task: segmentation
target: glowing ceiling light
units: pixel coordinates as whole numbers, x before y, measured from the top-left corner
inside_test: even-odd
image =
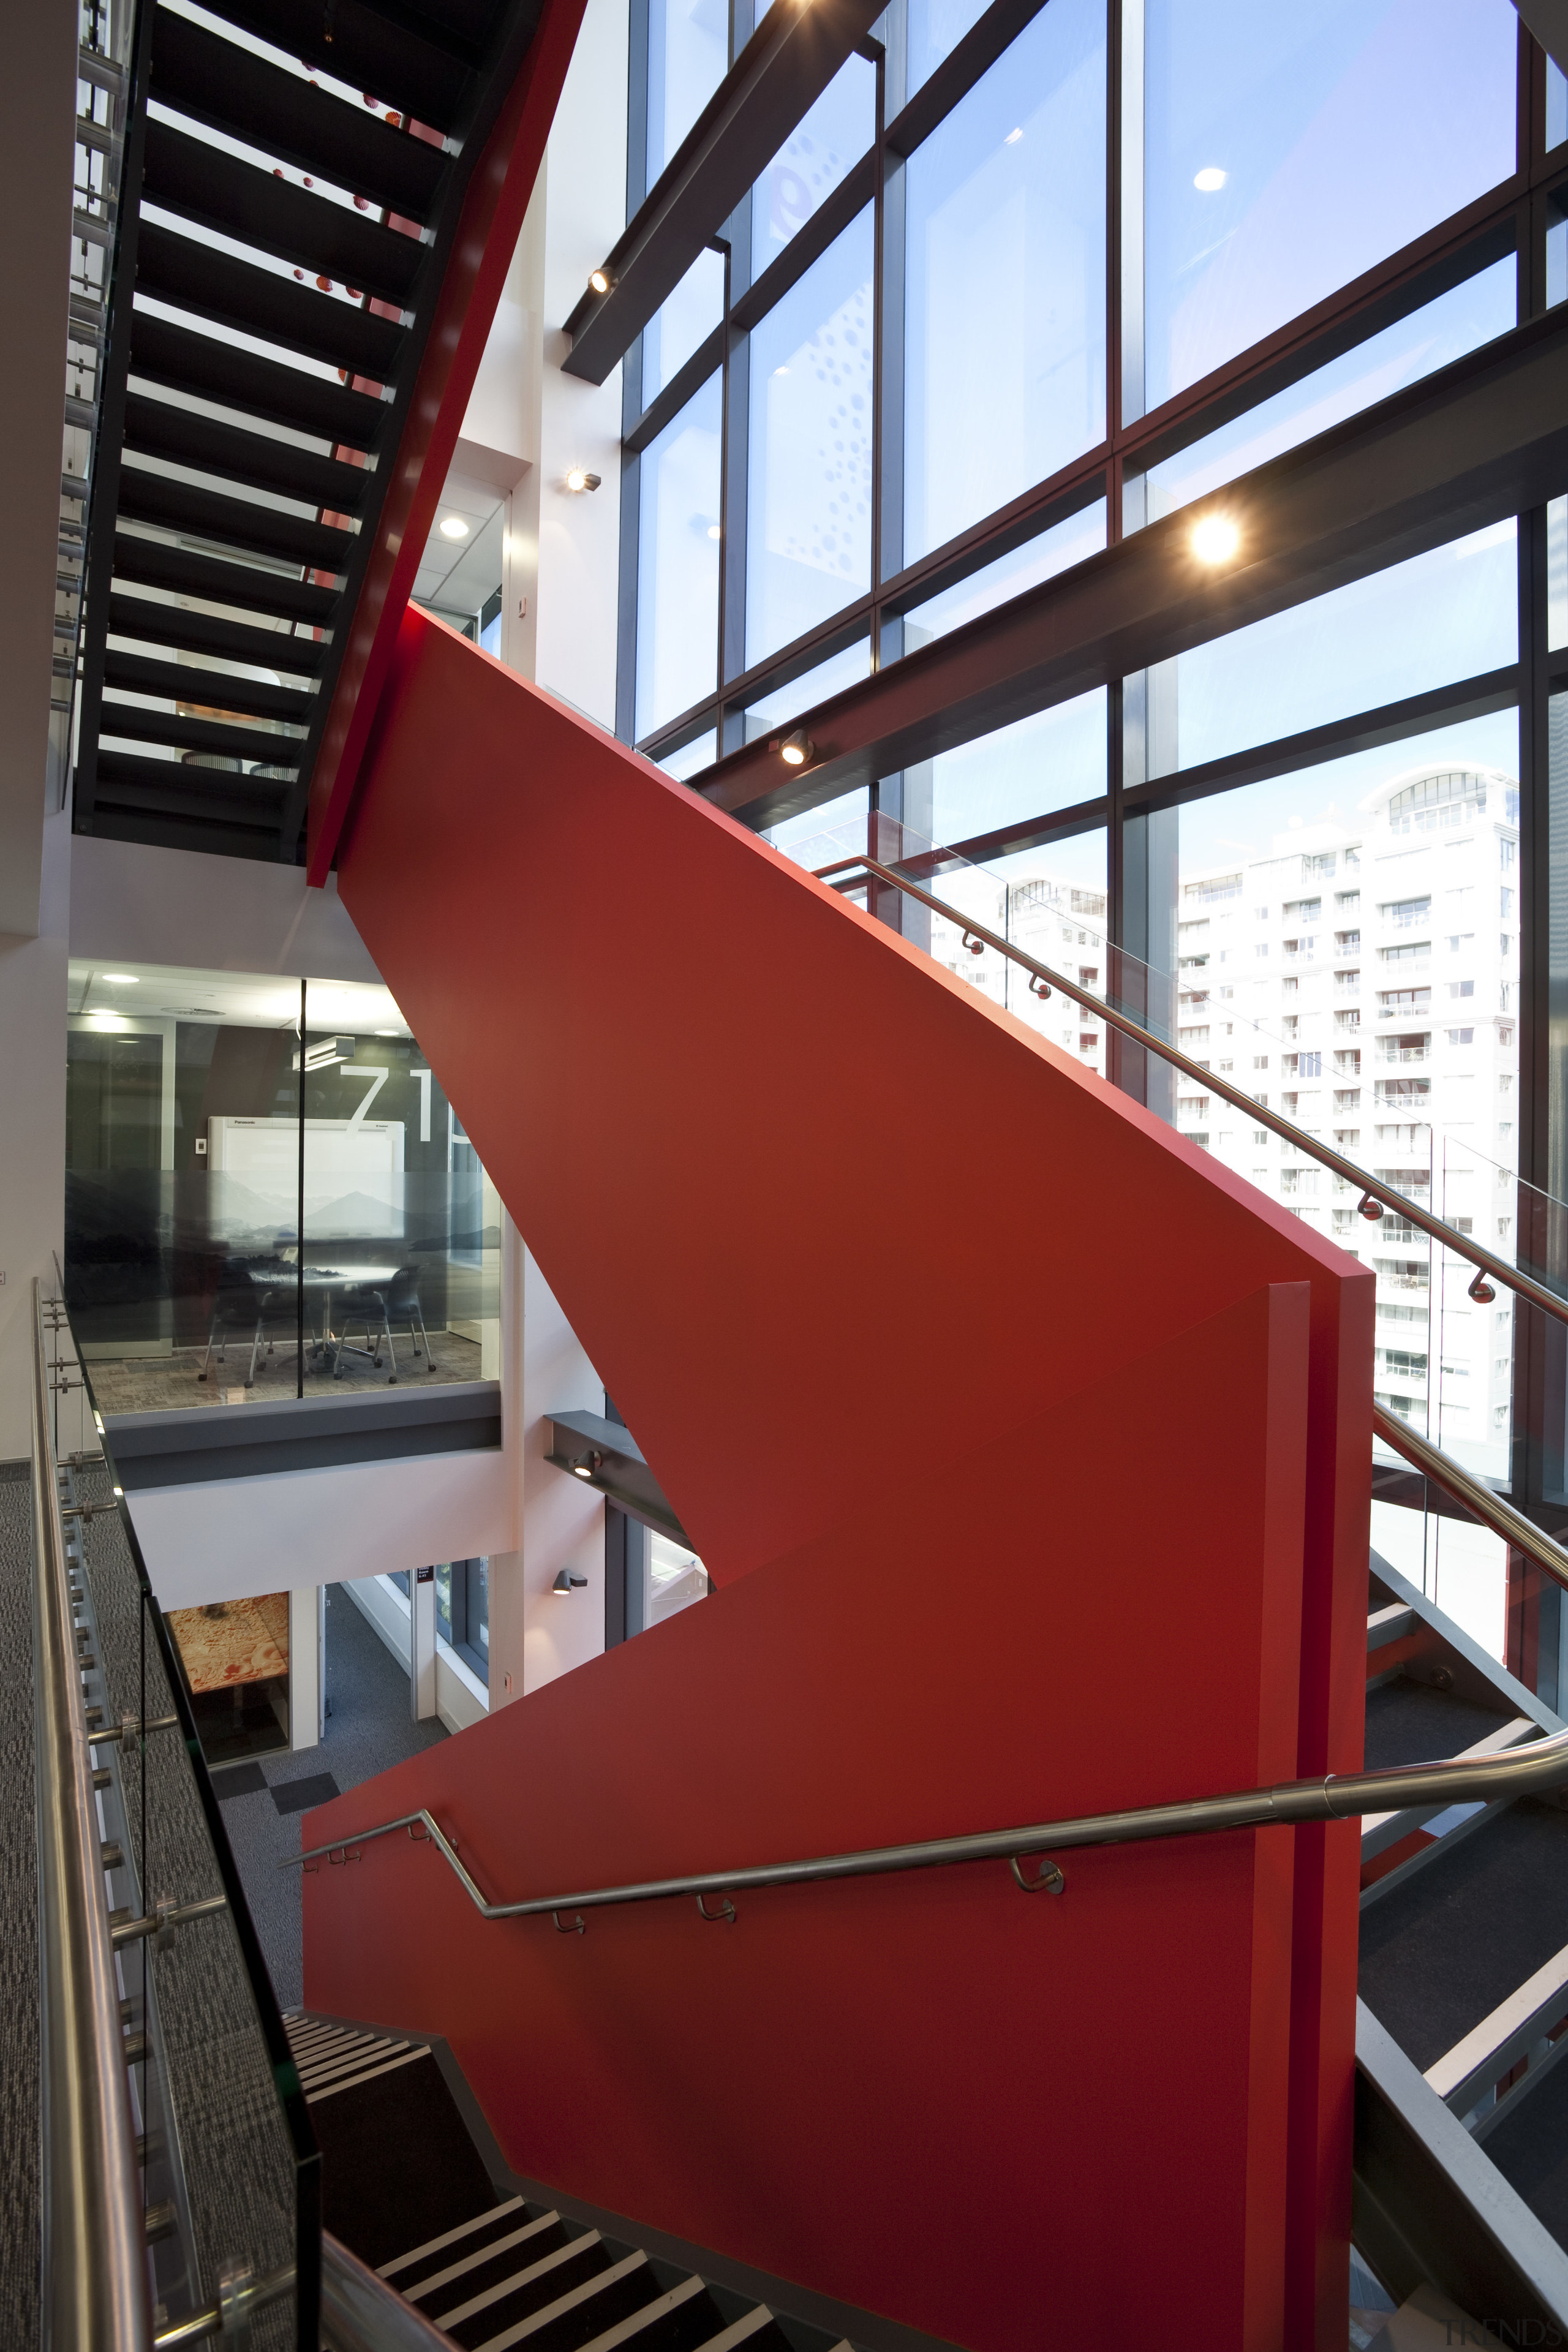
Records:
[[[815,745],[804,729],[797,729],[784,739],[780,748],[780,754],[784,762],[793,767],[801,767],[809,763],[815,755]]]
[[[1015,144],[1020,141],[1024,133],[1020,125],[1012,130],[1005,137],[1003,143],[1009,145]]]
[[[1236,554],[1239,545],[1240,534],[1237,524],[1227,517],[1216,514],[1205,517],[1194,527],[1191,539],[1192,551],[1203,562],[1218,565],[1228,561]]]
[[[458,515],[448,515],[442,520],[439,526],[442,535],[452,541],[460,541],[469,534],[469,526],[467,520]]]
[[[139,976],[117,972],[105,972],[100,977],[108,983],[118,985],[132,985],[140,984]]]
[[[594,294],[603,296],[612,289],[615,282],[613,276],[606,268],[602,267],[590,273],[589,286]]]
[[[708,527],[707,535],[710,541],[719,541],[721,537],[721,528],[717,522]]]
[[[1225,170],[1216,166],[1208,166],[1201,169],[1195,173],[1194,181],[1194,188],[1203,193],[1216,193],[1226,185],[1228,175]]]

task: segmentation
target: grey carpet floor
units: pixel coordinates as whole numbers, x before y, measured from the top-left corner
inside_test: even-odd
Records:
[[[0,1463],[0,1764],[6,1801],[0,1811],[0,1903],[3,1906],[6,1995],[0,2019],[0,2137],[7,2157],[0,2169],[0,2343],[26,2347],[37,2342],[39,2261],[38,2159],[39,2156],[37,1876],[31,1611],[33,1564],[29,1464]]]
[[[183,1348],[163,1358],[96,1358],[89,1365],[98,1408],[103,1414],[224,1405],[228,1388],[243,1388],[251,1349],[231,1339],[226,1359],[214,1355],[206,1381],[198,1381],[205,1349]],[[404,1336],[395,1339],[400,1385],[437,1386],[477,1381],[482,1376],[480,1345],[446,1330],[430,1334],[433,1369],[427,1370],[423,1349],[416,1355]],[[388,1359],[380,1371],[358,1357],[346,1359],[343,1380],[306,1369],[306,1396],[333,1397],[387,1386],[391,1366]],[[293,1349],[279,1348],[271,1357],[259,1357],[251,1402],[284,1402],[296,1396],[298,1384]]]
[[[215,1773],[225,1822],[279,2005],[286,2011],[302,2003],[301,1874],[278,1866],[301,1849],[301,1816],[279,1812],[271,1789],[330,1773],[342,1793],[448,1736],[438,1721],[415,1722],[408,1714],[408,1677],[342,1587],[329,1586],[326,1598],[325,1679],[330,1709],[321,1743],[309,1749],[268,1755],[259,1760],[267,1786],[226,1798],[223,1769]]]

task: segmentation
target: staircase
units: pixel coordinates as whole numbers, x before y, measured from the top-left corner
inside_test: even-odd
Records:
[[[1429,2171],[1390,2164],[1388,2135],[1362,2122],[1357,2152],[1356,2241],[1393,2293],[1408,2294],[1420,2280],[1484,2279],[1500,2245],[1514,2273],[1489,2310],[1511,2314],[1532,2288],[1532,2324],[1560,2326],[1568,2307],[1568,2079],[1556,2062],[1568,2049],[1568,1810],[1550,1796],[1503,1806],[1458,1805],[1428,1816],[1394,1814],[1363,1821],[1359,1977],[1363,2110],[1374,2096],[1369,2074],[1382,2030],[1411,2065],[1385,2074],[1384,2092],[1405,2128],[1436,2151]],[[1554,1713],[1374,1553],[1372,1561],[1367,1640],[1366,1760],[1369,1767],[1515,1747],[1563,1727]]]
[[[324,2148],[325,2226],[463,2352],[500,2352],[534,2339],[544,2352],[732,2352],[743,2344],[762,2352],[851,2352],[844,2342],[520,2193],[500,2196],[431,2044],[298,2011],[284,2020],[308,2105]]]

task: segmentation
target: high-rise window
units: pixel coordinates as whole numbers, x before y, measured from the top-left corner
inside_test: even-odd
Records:
[[[1104,0],[1053,0],[909,161],[906,266],[905,563],[941,545],[1101,440],[1105,424]]]

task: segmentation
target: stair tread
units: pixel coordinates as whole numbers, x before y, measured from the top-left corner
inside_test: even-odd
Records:
[[[424,2278],[405,2284],[400,2290],[412,2302],[442,2289],[459,2277],[468,2276],[489,2262],[499,2262],[521,2246],[533,2242],[552,2226],[559,2226],[559,2217],[552,2210],[537,2219],[521,2222],[519,2227],[461,2255]]]
[[[313,2106],[347,2090],[352,2089],[432,2056],[426,2046],[404,2049],[401,2053],[388,2056],[365,2068],[354,2067],[341,2078],[329,2081],[315,2090],[306,2089],[306,2105]]]
[[[502,2218],[526,2210],[522,2198],[516,2197],[457,2225],[379,2267],[378,2275],[389,2280],[414,2263],[439,2253],[487,2224],[499,2222]]]
[[[1362,1915],[1360,1989],[1369,2006],[1420,2070],[1430,2068],[1568,1941],[1568,1812],[1527,1799],[1494,1815],[1482,1832],[1461,1840]]]
[[[554,2274],[575,2262],[594,2262],[594,2275],[605,2275],[610,2265],[598,2231],[590,2231],[515,2267],[505,2262],[501,2278],[480,2287],[437,2315],[436,2325],[449,2330],[511,2294],[530,2295],[537,2285],[541,2305],[550,2301],[556,2284]]]
[[[1514,1712],[1500,1696],[1495,1712],[1466,1699],[1402,1676],[1366,1694],[1365,1769],[1372,1770],[1455,1755],[1489,1735]]]
[[[657,2283],[646,2254],[637,2250],[599,2274],[567,2291],[562,2296],[468,2347],[468,2352],[508,2352],[510,2347],[548,2329],[564,2338],[577,2337],[572,2352],[578,2352],[599,2333],[596,2315],[588,2307],[601,2297],[647,2283],[658,2294]],[[565,2325],[575,2315],[577,2329]]]

